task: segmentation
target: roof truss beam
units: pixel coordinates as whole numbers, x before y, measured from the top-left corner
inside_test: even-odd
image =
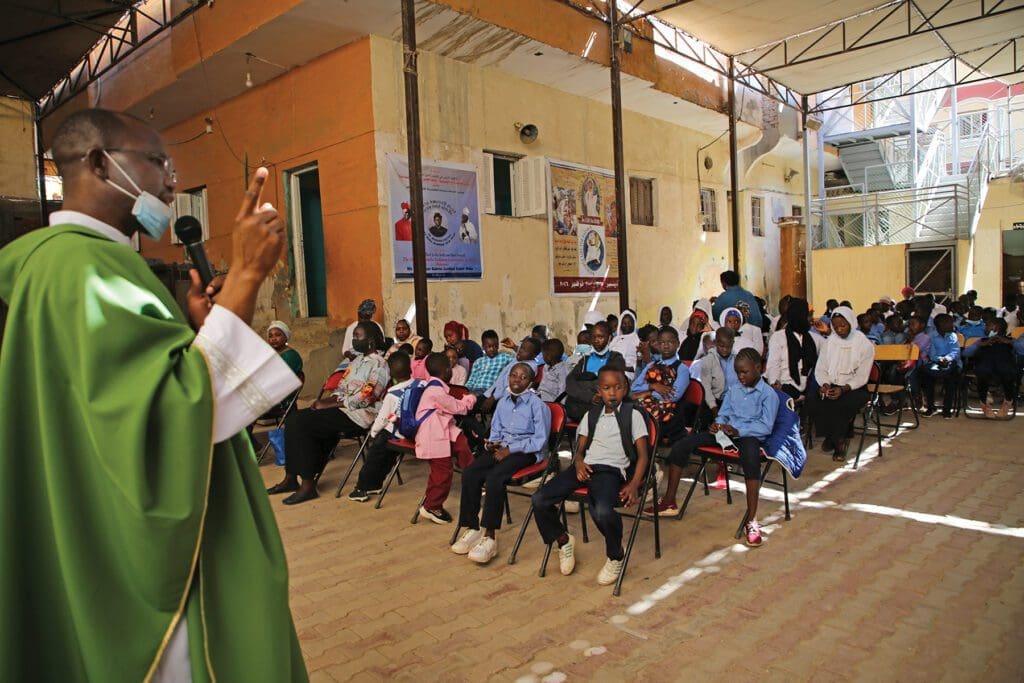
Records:
[[[854,89],[863,85],[863,81],[851,83],[819,95],[818,100],[808,113],[817,114],[863,104],[910,96],[950,87],[989,81],[998,78],[1024,74],[1024,34],[965,53],[973,57],[970,64],[961,57],[952,57],[929,63],[930,69],[926,71],[919,70],[925,65],[888,74],[875,79],[872,87],[858,92]],[[1001,58],[1002,67],[982,73],[983,68],[997,58]],[[947,77],[940,77],[943,70],[951,74]]]
[[[746,65],[739,73],[757,71],[766,74],[790,67],[812,63],[923,35],[934,34],[941,38],[940,31],[1017,12],[1024,19],[1024,3],[1019,0],[972,0],[968,3],[957,3],[947,0],[929,13],[923,11],[916,0],[894,0],[882,7],[742,52],[735,56]],[[951,52],[950,57],[963,56]]]
[[[40,119],[45,117],[78,94],[164,30],[178,24],[198,9],[208,4],[209,0],[192,0],[174,9],[180,4],[171,0],[162,0],[158,13],[142,11],[135,3],[119,2],[114,4],[123,4],[124,17],[113,27],[102,35],[98,41],[73,68],[38,101]],[[77,24],[82,23],[73,17],[61,17]],[[145,34],[140,37],[139,24],[146,27]]]

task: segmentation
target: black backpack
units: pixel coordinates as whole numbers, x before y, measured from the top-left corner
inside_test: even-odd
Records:
[[[565,405],[567,418],[573,422],[580,422],[593,405],[592,399],[597,390],[597,373],[586,372],[587,357],[583,357],[569,373],[566,380],[566,394]],[[623,370],[625,366],[624,359],[620,353],[611,350],[605,366],[617,363]]]
[[[626,400],[618,407],[617,416],[623,449],[631,465],[635,467],[638,456],[635,443],[635,439],[632,434],[632,416],[634,411],[639,412],[646,424],[647,418],[646,412],[631,400]],[[586,415],[588,430],[588,439],[584,451],[584,456],[592,443],[598,421],[605,408],[603,403],[591,408]]]

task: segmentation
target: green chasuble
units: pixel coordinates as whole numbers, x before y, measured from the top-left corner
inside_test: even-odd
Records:
[[[307,677],[288,605],[286,561],[277,526],[245,433],[215,445],[212,441],[214,401],[206,359],[192,344],[194,334],[174,300],[137,253],[86,228],[65,225],[33,231],[0,251],[0,296],[10,307],[0,358],[0,611],[0,681],[139,681],[151,678],[176,624],[187,616],[193,681],[304,681]]]

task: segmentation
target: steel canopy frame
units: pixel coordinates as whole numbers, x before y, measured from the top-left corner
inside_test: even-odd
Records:
[[[811,63],[928,34],[935,34],[949,46],[938,32],[944,30],[1024,10],[1024,4],[1004,8],[1005,0],[972,0],[977,10],[967,17],[959,16],[967,5],[961,4],[951,7],[954,0],[947,0],[931,14],[926,14],[919,6],[917,0],[896,0],[889,5],[808,30],[767,44],[742,51],[736,57],[757,55],[753,60],[743,59],[747,70],[757,69],[760,73],[767,74],[782,69]],[[851,29],[851,23],[879,13],[883,15],[867,29]],[[781,51],[782,61],[772,61],[766,66],[758,66],[764,59]],[[830,36],[839,37],[840,44],[836,47],[820,45]],[[791,46],[794,41],[804,41],[814,33],[820,33],[809,45]],[[897,35],[891,35],[896,22],[889,20],[896,17],[902,30]],[[958,18],[943,20],[943,14],[956,10]],[[961,56],[954,50],[950,57]]]
[[[202,7],[208,4],[210,0],[190,0],[175,13],[172,6],[180,4],[169,0],[161,0],[159,13],[156,17],[140,8],[141,2],[124,3],[125,17],[108,31],[102,34],[98,41],[70,71],[67,75],[52,87],[37,103],[39,120],[47,116],[78,94],[164,30],[177,24]],[[144,20],[148,32],[140,37],[139,24]],[[72,17],[68,17],[69,22],[81,23]]]

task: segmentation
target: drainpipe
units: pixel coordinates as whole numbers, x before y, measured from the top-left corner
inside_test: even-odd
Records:
[[[737,125],[737,119],[735,89],[735,71],[734,58],[730,56],[729,61],[728,99],[729,113],[729,142],[730,164],[731,210],[732,254],[732,269],[739,274],[739,255],[740,225],[738,183],[738,153],[736,129]]]
[[[619,293],[620,310],[629,309],[629,269],[627,239],[628,227],[625,218],[625,177],[622,130],[622,117],[620,67],[620,30],[618,22],[618,10],[615,1],[608,3],[610,33],[611,37],[610,81],[612,114],[616,217],[619,231],[617,242]]]
[[[424,217],[418,81],[417,53],[415,29],[415,9],[414,0],[401,0],[404,65],[404,72],[410,200],[413,228],[412,233],[413,243],[414,297],[416,309],[416,332],[418,336],[429,337],[429,321],[425,253]]]

